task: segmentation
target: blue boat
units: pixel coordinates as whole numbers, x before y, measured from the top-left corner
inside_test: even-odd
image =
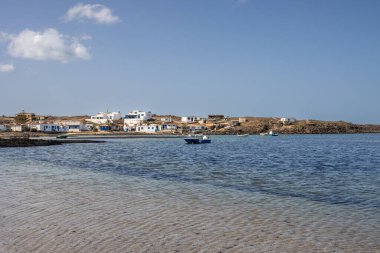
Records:
[[[205,136],[195,136],[189,135],[189,137],[184,139],[186,142],[186,143],[191,144],[200,144],[211,143],[211,141],[208,136],[204,135]]]

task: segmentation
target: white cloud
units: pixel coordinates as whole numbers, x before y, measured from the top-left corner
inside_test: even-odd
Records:
[[[15,70],[15,69],[13,65],[14,64],[0,64],[0,72],[11,72]]]
[[[10,35],[9,38],[8,53],[14,57],[37,60],[54,60],[66,63],[75,59],[89,60],[91,56],[85,46],[78,42],[78,39],[60,34],[56,29],[47,29],[43,31],[33,31],[27,29],[16,35]]]
[[[116,23],[120,21],[120,18],[112,14],[112,10],[109,8],[103,5],[99,4],[87,4],[85,5],[80,3],[73,7],[69,9],[67,13],[65,14],[64,19],[67,22],[75,20],[82,21],[86,20],[87,19],[99,24],[111,24]]]

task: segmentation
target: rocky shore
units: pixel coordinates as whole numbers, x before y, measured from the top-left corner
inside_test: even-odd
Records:
[[[294,123],[290,124],[283,124],[279,122],[277,118],[249,118],[247,122],[241,123],[239,126],[220,129],[222,130],[216,131],[222,134],[234,134],[238,133],[249,134],[258,134],[270,131],[274,131],[281,134],[343,134],[366,133],[380,133],[380,125],[360,124],[355,124],[347,122],[341,121],[330,121],[308,120],[300,120]]]
[[[19,138],[10,138],[8,139],[0,138],[0,148],[5,147],[25,147],[42,146],[46,146],[59,145],[73,143],[101,143],[105,141],[82,140],[47,140],[39,139]]]

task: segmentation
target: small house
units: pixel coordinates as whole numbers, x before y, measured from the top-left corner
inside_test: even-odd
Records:
[[[25,123],[30,123],[36,119],[36,115],[34,113],[30,113],[23,111],[20,113],[16,114],[16,118],[15,116],[16,121],[16,123],[18,119],[23,119]]]
[[[13,125],[12,127],[11,125],[11,130],[14,132],[23,132],[27,130],[29,128],[25,125]]]
[[[161,128],[163,132],[164,131],[174,131],[178,129],[178,126],[175,124],[162,124]]]
[[[183,116],[185,117],[181,117],[181,121],[184,123],[191,123],[198,122],[201,118],[197,116]]]
[[[91,122],[96,124],[100,124],[111,123],[115,120],[118,120],[122,118],[122,116],[120,112],[101,112],[93,116],[92,115],[90,119],[86,119],[86,121]]]
[[[63,126],[58,124],[53,123],[49,124],[50,123],[45,123],[43,124],[35,124],[30,126],[31,129],[36,131],[43,132],[65,132],[65,130]]]
[[[69,132],[74,132],[87,131],[91,129],[86,126],[88,125],[83,124],[79,121],[67,121],[63,123],[66,131]]]
[[[247,122],[247,118],[243,117],[239,117],[239,123],[243,123]]]
[[[161,120],[161,122],[166,123],[172,123],[173,121],[172,117],[162,117]]]
[[[152,114],[149,110],[148,112],[138,110],[134,110],[134,111],[127,113],[129,114],[124,117],[124,130],[125,130],[130,127],[134,128],[138,126],[136,125],[140,125],[145,121],[150,121],[152,118]]]
[[[226,117],[223,115],[208,115],[208,119],[210,120],[217,121],[222,120]]]
[[[206,127],[202,125],[189,125],[188,127],[189,131],[195,131],[193,132],[198,131],[202,131],[206,130]]]
[[[161,126],[157,124],[146,124],[142,125],[136,127],[136,132],[147,133],[153,133],[160,132],[161,130]]]

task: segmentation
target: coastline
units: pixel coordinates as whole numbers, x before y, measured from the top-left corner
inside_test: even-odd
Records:
[[[25,135],[32,137],[55,137],[59,135],[63,135],[75,138],[93,136],[97,138],[106,136],[113,139],[117,137],[126,138],[152,138],[172,138],[172,136],[181,136],[196,133],[211,135],[232,135],[243,134],[256,135],[266,133],[270,131],[280,134],[344,134],[367,133],[380,133],[380,125],[376,124],[355,124],[350,122],[340,121],[328,121],[308,119],[281,118],[275,117],[224,117],[224,115],[215,115],[221,117],[217,118],[210,117],[208,118],[199,118],[186,121],[175,115],[160,115],[152,114],[149,119],[141,120],[138,124],[141,129],[135,129],[136,125],[130,126],[128,119],[124,119],[115,120],[105,127],[98,123],[90,122],[87,115],[77,116],[47,116],[41,121],[37,122],[35,118],[23,123],[17,122],[15,117],[0,117],[0,123],[3,123],[0,133],[0,138]],[[69,130],[65,124],[74,124],[75,123],[76,131]],[[40,127],[44,124],[44,130]],[[165,120],[169,119],[168,124]]]
[[[68,139],[108,139],[106,138],[115,139],[127,139],[150,138],[154,139],[169,138],[181,138],[186,137],[189,133],[184,134],[176,133],[127,133],[118,131],[113,132],[112,131],[108,132],[91,132],[69,133],[54,133],[32,132],[27,132],[28,137],[31,139],[54,139],[58,136],[67,136],[67,138],[59,141],[66,142],[64,141]],[[299,131],[293,132],[279,131],[275,132],[284,135],[297,135],[301,134],[308,135],[324,134],[328,135],[333,134],[380,134],[380,130],[378,131],[352,131],[348,132],[334,131],[309,131],[305,132]],[[253,136],[261,134],[257,132],[248,131],[232,132],[226,132],[204,131],[203,134],[213,136],[234,136],[238,134],[248,134]],[[23,138],[26,132],[0,132],[0,139],[14,139]]]
[[[8,139],[0,138],[0,148],[15,147],[24,147],[45,146],[49,146],[66,144],[83,143],[104,143],[104,141],[84,140],[50,140],[40,139],[20,138],[14,138]]]

